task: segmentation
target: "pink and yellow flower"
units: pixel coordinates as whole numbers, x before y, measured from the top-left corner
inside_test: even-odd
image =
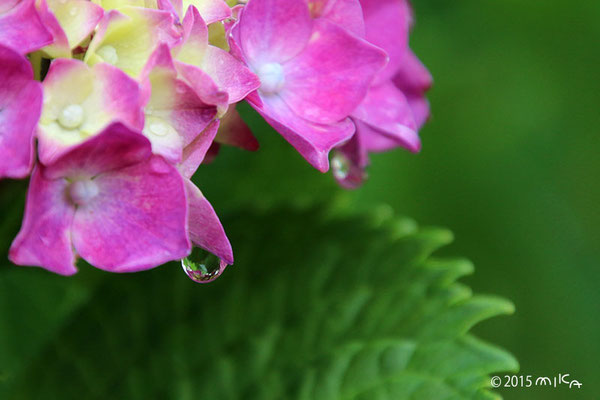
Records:
[[[46,26],[52,34],[53,38],[53,43],[43,48],[43,51],[52,58],[57,58],[62,57],[67,58],[71,58],[71,51],[81,44],[85,40],[90,36],[103,16],[103,12],[102,8],[87,0],[41,0],[38,7],[41,16]]]
[[[75,274],[78,257],[97,267],[111,272],[134,272],[187,257],[195,245],[220,257],[220,270],[234,261],[231,245],[214,209],[191,178],[200,166],[215,157],[221,144],[257,151],[259,144],[234,107],[245,98],[310,164],[323,173],[329,169],[329,153],[333,149],[334,176],[347,188],[361,184],[369,154],[400,146],[416,152],[421,148],[418,131],[430,113],[424,94],[432,82],[430,75],[407,45],[412,15],[408,0],[8,0],[0,3],[0,178],[23,178],[31,175],[24,220],[10,251],[10,259],[17,265],[39,266],[62,275]]]
[[[95,267],[113,272],[131,272],[152,268],[169,261],[186,257],[192,247],[187,234],[187,203],[184,183],[176,168],[160,157],[152,155],[150,142],[141,134],[118,123],[109,126],[101,133],[71,149],[48,166],[37,165],[31,179],[23,225],[10,250],[10,260],[16,264],[40,266],[58,274],[69,275],[76,273],[76,256],[80,256]]]
[[[91,68],[79,60],[59,59],[53,62],[43,83],[44,91],[44,104],[37,135],[39,143],[39,157],[42,164],[50,164],[70,148],[81,143],[100,132],[111,123],[119,121],[134,129],[143,128],[142,97],[138,83],[118,68],[105,63],[97,64]]]

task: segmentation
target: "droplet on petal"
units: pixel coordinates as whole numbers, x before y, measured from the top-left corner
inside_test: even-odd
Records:
[[[350,172],[351,164],[350,160],[346,156],[340,152],[336,151],[331,160],[331,164],[332,170],[334,177],[338,180],[343,180],[347,178]]]
[[[200,248],[195,247],[190,255],[186,258],[181,260],[183,270],[187,274],[189,278],[198,283],[208,283],[217,279],[223,272],[227,265],[226,263],[213,254]]]
[[[351,159],[342,152],[338,150],[334,150],[330,163],[333,175],[340,185],[348,189],[354,189],[360,186],[367,177],[367,175],[363,168],[353,163]]]
[[[257,74],[261,82],[260,91],[264,94],[275,94],[279,92],[283,87],[285,80],[284,71],[282,65],[278,63],[268,63],[263,65],[258,69]]]
[[[82,123],[84,118],[84,110],[80,105],[76,104],[71,104],[63,109],[60,113],[58,119],[59,124],[67,129],[75,129],[79,127]]]
[[[174,127],[168,122],[162,118],[150,114],[153,112],[147,107],[145,110],[146,115],[146,119],[145,123],[144,130],[145,135],[151,139],[151,136],[161,137],[165,137],[171,135],[178,135],[178,134]]]
[[[98,195],[99,189],[96,183],[90,179],[80,179],[82,180],[77,180],[71,183],[68,188],[69,197],[74,204],[81,206],[86,204]]]
[[[155,122],[150,124],[149,129],[152,134],[159,136],[165,136],[170,133],[172,129],[170,126],[165,123],[161,122]]]
[[[113,46],[109,45],[104,45],[97,50],[96,53],[99,56],[106,62],[113,65],[117,63],[119,59],[116,49]]]

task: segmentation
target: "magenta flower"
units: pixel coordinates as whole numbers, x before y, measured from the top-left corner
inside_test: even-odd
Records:
[[[0,44],[0,178],[22,178],[27,176],[31,170],[34,158],[33,135],[40,116],[42,104],[42,85],[33,79],[33,72],[29,62],[24,56],[9,48]]]
[[[152,143],[153,152],[175,164],[181,162],[183,149],[194,142],[196,138],[213,120],[217,113],[217,107],[205,103],[189,84],[182,80],[177,78],[177,73],[167,44],[161,44],[151,57],[142,74],[144,81],[146,96],[144,133]]]
[[[23,224],[10,249],[10,258],[15,264],[39,266],[63,275],[75,274],[78,256],[102,270],[128,272],[152,268],[170,260],[187,258],[193,245],[220,257],[219,272],[234,260],[231,245],[212,206],[191,179],[198,167],[214,158],[223,144],[257,151],[259,143],[234,108],[236,103],[245,99],[313,166],[323,173],[329,169],[329,152],[336,149],[332,162],[335,176],[344,186],[353,187],[362,182],[369,153],[401,146],[417,152],[421,145],[417,131],[430,114],[424,94],[432,79],[408,46],[411,11],[407,0],[159,0],[6,0],[0,7],[0,177],[22,178],[32,173]],[[205,282],[215,277],[213,271],[197,280]],[[185,270],[194,277],[208,272],[191,270]]]
[[[49,166],[37,165],[31,179],[23,225],[10,250],[10,260],[19,265],[37,265],[64,276],[76,273],[75,260],[77,255],[98,268],[113,272],[131,272],[152,268],[168,261],[185,258],[192,248],[187,235],[187,206],[184,182],[176,169],[159,157],[151,155],[151,144],[144,136],[118,123],[109,126],[101,133],[70,150]]]
[[[54,40],[51,34],[42,22],[35,7],[35,0],[5,0],[0,3],[0,44],[10,47],[24,54],[32,52],[49,44]]]
[[[324,172],[329,168],[328,152],[334,147],[348,140],[354,132],[354,127],[348,117],[362,100],[376,73],[384,67],[387,58],[383,51],[323,18],[312,19],[307,0],[289,0],[284,2],[275,0],[250,0],[242,11],[238,23],[231,28],[231,48],[247,62],[260,79],[261,85],[256,93],[248,98],[252,106],[317,169]]]
[[[142,98],[138,83],[118,68],[105,63],[96,64],[92,69],[79,60],[65,59],[58,59],[53,62],[43,83],[44,91],[44,104],[37,135],[39,143],[39,156],[42,163],[48,165],[72,147],[99,133],[112,122],[119,121],[135,129],[141,129],[143,125]]]
[[[379,72],[360,105],[353,111],[352,117],[357,129],[355,136],[348,142],[336,150],[334,176],[343,187],[353,188],[359,186],[365,178],[364,170],[368,164],[368,153],[380,152],[402,147],[416,153],[422,148],[418,131],[429,115],[429,107],[424,95],[431,85],[431,78],[428,72],[411,51],[408,45],[408,38],[412,17],[412,11],[407,0],[361,0],[364,16],[366,36],[368,41],[382,48],[388,53],[390,61],[384,70]]]

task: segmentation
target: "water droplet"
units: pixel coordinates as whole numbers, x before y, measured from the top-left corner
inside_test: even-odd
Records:
[[[84,118],[84,110],[80,105],[76,104],[71,104],[62,110],[58,117],[58,121],[64,128],[69,129],[75,129],[79,127],[82,123]]]
[[[150,124],[149,129],[154,135],[160,136],[164,136],[168,134],[170,130],[168,125],[164,123],[160,122],[155,122]]]
[[[331,159],[331,166],[334,177],[343,188],[352,189],[359,187],[367,177],[367,175],[363,168],[355,164],[344,154],[340,150],[335,150]]]
[[[113,65],[117,63],[119,59],[118,56],[117,51],[113,46],[109,45],[104,45],[97,50],[96,53],[99,56],[106,62]]]
[[[146,116],[145,126],[143,130],[145,135],[151,140],[153,140],[153,137],[168,137],[174,140],[174,136],[178,136],[177,132],[169,122],[162,118],[148,113],[148,109],[145,110]]]
[[[217,279],[223,272],[227,265],[226,263],[213,254],[200,248],[194,247],[191,254],[186,258],[181,260],[183,269],[190,279],[198,283],[208,283]]]
[[[350,171],[351,165],[350,160],[344,155],[340,152],[336,151],[332,158],[331,163],[332,171],[335,178],[339,180],[343,180],[347,178]]]

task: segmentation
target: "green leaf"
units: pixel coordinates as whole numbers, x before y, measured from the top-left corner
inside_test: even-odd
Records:
[[[452,235],[444,229],[420,229],[412,220],[395,218],[381,213],[363,217],[332,215],[317,209],[300,211],[288,210],[260,214],[244,213],[224,221],[236,251],[236,265],[228,268],[216,282],[202,286],[187,279],[180,266],[173,263],[148,272],[126,275],[114,275],[86,268],[74,278],[58,278],[37,270],[15,268],[0,271],[0,282],[14,290],[0,290],[0,327],[2,331],[0,352],[12,350],[0,359],[3,381],[0,385],[0,399],[222,399],[374,400],[431,399],[497,399],[489,390],[488,374],[518,369],[517,361],[505,351],[477,339],[468,330],[484,319],[514,311],[510,302],[493,297],[472,295],[469,289],[455,281],[474,270],[468,260],[436,258],[431,254],[452,240]]]

